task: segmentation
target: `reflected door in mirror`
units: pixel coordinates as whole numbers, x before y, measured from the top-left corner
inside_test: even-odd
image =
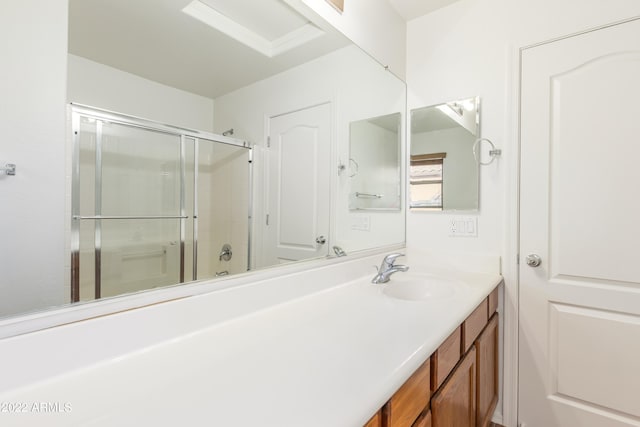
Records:
[[[267,212],[262,261],[265,266],[328,255],[329,245],[326,238],[329,234],[330,202],[330,183],[329,162],[331,147],[330,125],[331,121],[331,104],[324,104],[271,118],[270,123],[267,172],[268,176],[268,193]]]

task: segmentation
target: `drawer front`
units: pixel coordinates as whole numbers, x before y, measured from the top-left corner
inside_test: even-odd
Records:
[[[486,325],[488,321],[488,299],[485,299],[464,322],[462,326],[462,333],[464,346],[462,351],[466,352],[470,349],[474,342]]]
[[[458,327],[445,341],[436,351],[431,358],[431,388],[432,392],[438,389],[453,369],[460,359],[461,353],[461,327]]]
[[[385,406],[383,410],[384,425],[387,427],[411,427],[418,417],[428,406],[431,395],[430,384],[430,359],[427,359],[419,369],[406,381]]]
[[[491,293],[488,298],[488,318],[492,318],[490,317],[497,311],[498,305],[498,293],[499,287],[496,287]]]

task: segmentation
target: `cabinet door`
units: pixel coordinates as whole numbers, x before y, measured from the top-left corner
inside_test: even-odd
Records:
[[[432,427],[432,418],[431,413],[432,412],[428,411],[427,412],[422,414],[415,422],[412,427]]]
[[[488,325],[476,342],[475,344],[476,352],[477,384],[477,427],[485,427],[489,426],[498,398],[498,323],[498,314],[496,313],[492,318]]]
[[[475,427],[476,423],[476,351],[474,346],[467,354],[454,371],[446,382],[434,396],[431,402],[432,422],[433,427]]]
[[[392,397],[383,408],[383,425],[386,427],[411,427],[418,417],[428,406],[431,394],[430,387],[430,359],[427,359],[423,364],[401,387]]]

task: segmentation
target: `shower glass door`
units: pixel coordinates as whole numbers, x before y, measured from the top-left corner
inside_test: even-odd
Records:
[[[102,215],[105,219],[99,221],[102,227],[101,246],[101,298],[181,282],[180,274],[181,258],[180,250],[182,209],[181,204],[182,173],[181,168],[181,137],[117,124],[104,123],[102,134]]]
[[[160,287],[247,270],[249,246],[250,151],[243,142],[224,141],[181,134],[179,129],[143,121],[141,125],[133,119],[111,113],[103,115],[77,112],[74,107],[73,121],[74,135],[71,241],[71,301],[86,301]],[[233,256],[227,260],[220,256],[221,247],[226,244],[233,246]]]
[[[181,137],[123,124],[82,117],[80,128],[80,174],[79,178],[80,220],[80,265],[79,300],[89,300],[184,282],[181,276],[183,235],[182,230],[185,217],[183,203],[183,178],[184,162],[182,154],[183,146]]]

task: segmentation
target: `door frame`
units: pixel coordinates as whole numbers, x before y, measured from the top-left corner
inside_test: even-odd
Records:
[[[582,35],[603,29],[638,20],[640,16],[633,17],[593,27],[577,32],[520,47],[510,48],[510,79],[511,84],[508,90],[508,103],[507,107],[509,123],[507,133],[516,143],[513,147],[513,158],[507,171],[506,182],[507,211],[506,220],[507,226],[504,252],[507,256],[503,264],[503,274],[505,281],[504,306],[503,357],[503,417],[502,424],[508,427],[513,426],[519,426],[519,398],[518,394],[519,386],[518,370],[519,366],[519,322],[520,318],[519,301],[520,279],[519,275],[520,222],[520,206],[521,194],[520,189],[521,167],[521,99],[522,75],[522,55],[526,50],[562,40]]]
[[[336,201],[338,180],[337,169],[332,173],[333,164],[337,166],[338,151],[337,136],[338,104],[336,95],[326,98],[311,100],[303,105],[296,102],[296,107],[292,106],[274,111],[266,112],[263,116],[263,135],[258,154],[254,153],[254,163],[259,154],[259,169],[254,170],[252,186],[254,190],[261,185],[266,188],[267,173],[266,166],[266,156],[267,142],[270,135],[270,126],[271,120],[277,117],[328,104],[330,110],[329,114],[330,122],[329,126],[330,144],[329,154],[330,158],[329,207],[329,234],[326,244],[328,248],[334,245],[336,229]],[[251,245],[255,248],[250,259],[250,269],[255,269],[256,265],[263,266],[264,258],[263,234],[268,194],[263,190],[261,200],[254,199],[252,224],[253,232]]]

